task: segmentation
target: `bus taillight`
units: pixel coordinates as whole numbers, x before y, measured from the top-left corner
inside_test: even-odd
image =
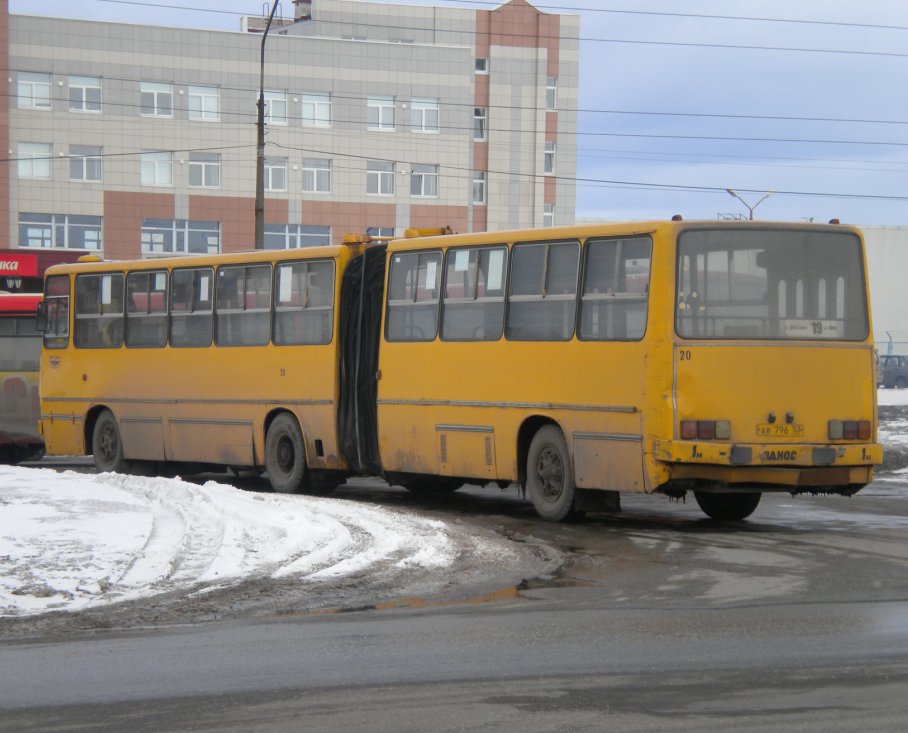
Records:
[[[871,424],[869,420],[830,420],[828,423],[828,434],[830,440],[869,440],[871,437]]]
[[[681,439],[688,440],[711,440],[715,439],[724,440],[731,438],[731,430],[730,421],[726,420],[682,420],[680,423],[680,431]]]

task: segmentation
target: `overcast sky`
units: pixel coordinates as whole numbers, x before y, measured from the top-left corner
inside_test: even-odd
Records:
[[[549,0],[533,3],[543,11],[572,13],[581,16],[580,115],[578,143],[577,218],[666,218],[680,212],[686,219],[748,214],[746,206],[725,191],[731,187],[751,206],[772,190],[773,194],[755,208],[755,218],[826,221],[832,217],[862,225],[907,225],[908,209],[908,4],[903,0],[866,0],[858,4],[841,0]],[[10,12],[237,30],[241,14],[261,14],[266,3],[259,0],[9,0]],[[490,9],[498,3],[404,0],[405,4],[429,4]],[[283,0],[284,15],[293,15],[292,0]]]

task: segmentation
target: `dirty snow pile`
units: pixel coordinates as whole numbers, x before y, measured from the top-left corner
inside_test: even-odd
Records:
[[[298,576],[309,581],[341,577],[380,562],[399,569],[444,567],[453,561],[459,549],[444,523],[343,500],[244,492],[212,481],[200,486],[176,479],[146,478],[107,473],[100,475],[0,466],[0,616],[22,616],[56,610],[72,611],[184,588],[200,592],[234,584],[249,575]]]

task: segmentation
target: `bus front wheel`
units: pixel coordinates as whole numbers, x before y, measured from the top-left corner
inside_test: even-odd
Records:
[[[548,521],[562,521],[578,516],[575,506],[576,489],[566,442],[560,430],[551,424],[538,429],[531,442],[528,454],[526,483],[529,496],[539,516]]]
[[[760,492],[746,493],[715,493],[694,491],[695,498],[702,511],[712,519],[726,521],[740,521],[751,515],[757,507],[762,496]]]
[[[95,465],[99,472],[108,472],[129,473],[129,463],[123,458],[123,448],[116,417],[108,410],[104,410],[98,417],[95,423],[92,440],[92,447]]]
[[[284,493],[303,493],[308,479],[303,438],[299,425],[291,415],[285,413],[277,416],[271,424],[266,434],[265,457],[265,466],[269,481],[274,491]]]

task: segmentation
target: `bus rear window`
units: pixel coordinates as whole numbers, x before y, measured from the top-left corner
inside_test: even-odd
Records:
[[[812,339],[861,341],[869,334],[860,241],[852,233],[772,229],[711,229],[683,232],[679,238],[676,292],[676,329],[679,336],[692,339],[793,340]]]

